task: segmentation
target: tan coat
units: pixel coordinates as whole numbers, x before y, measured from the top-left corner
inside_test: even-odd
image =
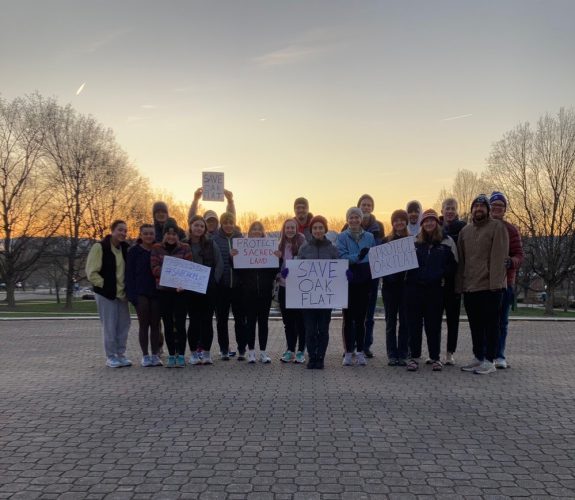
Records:
[[[492,219],[487,219],[479,223],[474,222],[465,226],[459,234],[457,248],[458,246],[459,261],[455,284],[455,290],[459,293],[501,289],[506,288],[507,282],[505,260],[508,255],[509,245],[509,237],[507,229],[501,221]]]

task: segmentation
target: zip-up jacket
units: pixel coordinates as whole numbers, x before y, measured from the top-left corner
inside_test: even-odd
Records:
[[[159,285],[164,257],[168,256],[192,261],[192,255],[191,250],[188,244],[180,242],[178,242],[173,249],[168,248],[165,243],[157,243],[152,247],[150,260],[152,273],[156,281],[157,288],[161,290],[173,290],[173,287],[164,287]]]
[[[137,299],[139,295],[149,297],[153,297],[157,295],[156,281],[151,269],[151,250],[147,250],[138,243],[128,250],[127,256],[125,282],[126,282],[126,294],[129,300],[132,304],[137,305]]]
[[[430,287],[436,286],[441,287],[447,279],[455,274],[457,265],[453,252],[449,245],[443,242],[430,245],[423,242],[415,244],[419,268],[407,270],[406,279],[406,284]]]
[[[339,258],[348,260],[350,264],[350,269],[352,273],[352,278],[349,283],[364,283],[372,279],[367,253],[363,259],[359,260],[359,253],[364,248],[370,248],[375,246],[375,240],[373,235],[367,231],[363,231],[358,241],[355,241],[349,229],[347,229],[338,235],[336,241],[336,245],[338,252]]]
[[[241,232],[235,230],[229,238],[224,232],[222,228],[221,228],[214,234],[213,239],[219,248],[223,263],[223,270],[221,279],[218,285],[227,288],[237,288],[240,284],[239,276],[237,272],[233,267],[232,257],[230,252],[233,248],[232,243],[233,238],[239,238],[243,237]]]

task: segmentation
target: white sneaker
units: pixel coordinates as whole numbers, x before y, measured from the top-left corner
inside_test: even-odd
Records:
[[[474,374],[486,375],[497,371],[496,370],[494,363],[487,360],[484,360],[478,368],[474,369]]]
[[[461,370],[464,371],[468,372],[472,372],[481,365],[482,362],[480,361],[476,358],[475,357],[472,361],[465,365],[461,367]]]
[[[152,360],[152,356],[148,355],[144,355],[142,358],[141,362],[141,366],[144,367],[149,367],[154,366]]]
[[[263,352],[260,352],[260,362],[264,364],[266,364],[271,363],[271,359],[265,351],[261,351]]]
[[[447,351],[444,363],[444,365],[449,366],[454,366],[455,364],[454,356],[453,353]]]
[[[198,365],[202,363],[201,355],[198,351],[194,351],[191,355],[189,359],[189,364],[192,365]]]
[[[252,364],[256,362],[256,355],[254,350],[249,350],[247,355],[248,363]]]
[[[211,353],[209,352],[204,351],[202,357],[202,364],[207,365],[212,365],[213,363],[213,361],[211,357]]]
[[[359,366],[365,366],[367,365],[367,361],[363,352],[357,352],[356,357],[356,364]]]
[[[496,369],[507,369],[508,367],[506,360],[503,358],[498,358],[494,360],[494,364]]]
[[[344,355],[344,357],[342,363],[343,366],[351,366],[352,364],[352,353],[347,353],[347,351]]]

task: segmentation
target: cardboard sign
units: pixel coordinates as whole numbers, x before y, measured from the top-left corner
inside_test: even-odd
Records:
[[[174,257],[166,256],[163,260],[160,282],[161,286],[180,288],[205,294],[207,289],[211,268],[186,260]]]
[[[224,173],[218,172],[202,172],[202,186],[203,190],[202,197],[203,201],[224,201],[225,198],[224,193]]]
[[[347,308],[348,302],[348,281],[346,275],[348,267],[348,259],[319,259],[299,260],[286,260],[286,267],[290,270],[286,279],[286,308],[315,309]]]
[[[234,238],[232,241],[233,248],[238,250],[239,253],[233,257],[234,267],[238,269],[245,268],[279,268],[279,259],[272,253],[278,249],[278,240],[275,238]]]
[[[370,248],[368,255],[372,278],[376,278],[419,267],[415,247],[415,236],[409,236]]]

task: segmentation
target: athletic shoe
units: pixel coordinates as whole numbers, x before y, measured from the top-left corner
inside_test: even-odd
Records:
[[[399,366],[403,367],[407,366],[407,360],[405,359],[398,359],[397,362],[397,366]]]
[[[392,358],[388,360],[388,366],[398,366],[399,360]]]
[[[425,362],[425,364],[432,364],[434,362],[431,358],[427,358]]]
[[[309,359],[307,364],[306,367],[308,369],[316,369],[317,367],[317,363],[315,360],[311,359]]]
[[[443,365],[439,360],[435,360],[432,366],[432,371],[442,371]]]
[[[160,355],[152,355],[151,358],[152,362],[152,366],[163,366],[163,363],[159,356]]]
[[[132,364],[131,360],[130,360],[123,355],[120,355],[116,357],[122,367],[128,367],[132,366]]]
[[[201,352],[197,351],[194,351],[191,355],[189,359],[189,364],[192,365],[197,365],[202,363],[202,359]]]
[[[213,363],[213,361],[211,357],[211,353],[208,351],[204,351],[202,357],[202,364],[205,365],[212,365]]]
[[[144,367],[149,367],[154,366],[152,360],[152,356],[148,355],[144,355],[142,358],[141,362],[141,366]]]
[[[176,366],[176,356],[170,355],[169,354],[167,362],[165,366],[167,368],[175,368]]]
[[[285,363],[288,363],[293,361],[293,356],[294,356],[293,352],[289,351],[284,352],[280,360]]]
[[[462,366],[461,369],[462,371],[471,372],[472,372],[481,365],[482,362],[480,361],[476,358],[473,359],[473,360],[466,365]]]
[[[352,353],[345,353],[343,358],[342,365],[343,366],[351,366],[352,364]]]
[[[495,368],[498,369],[507,369],[508,367],[506,360],[503,358],[498,358],[494,360]]]
[[[444,363],[447,366],[454,366],[455,364],[454,356],[453,353],[447,351],[446,356]]]
[[[364,352],[365,357],[369,359],[373,358],[374,356],[373,352],[369,349],[365,349]]]
[[[229,353],[220,352],[220,360],[224,361],[228,361],[230,359],[229,354]]]
[[[106,362],[106,366],[112,368],[118,368],[122,367],[122,365],[120,361],[115,357],[113,356],[111,356],[107,358]]]
[[[419,366],[418,362],[414,359],[410,359],[408,363],[407,364],[407,371],[411,371],[413,372],[418,370]]]
[[[261,351],[263,352],[260,352],[260,362],[264,364],[268,364],[271,363],[272,360],[271,359],[265,351]]]
[[[230,357],[235,357],[236,355],[236,351],[229,351],[228,354],[229,357],[232,358]]]
[[[494,363],[487,360],[484,360],[479,367],[477,367],[474,371],[475,374],[486,375],[497,371],[496,370]]]
[[[247,359],[249,364],[253,364],[256,363],[256,355],[254,350],[249,350],[247,354]]]
[[[237,361],[242,361],[246,360],[245,351],[244,353],[240,352],[237,357]]]
[[[176,358],[176,367],[179,368],[184,368],[185,366],[185,359],[184,355],[177,355]]]
[[[300,364],[306,363],[305,362],[305,355],[303,351],[298,351],[296,354],[294,362]]]
[[[356,364],[359,366],[365,366],[367,365],[367,361],[363,352],[357,352],[356,357]]]

